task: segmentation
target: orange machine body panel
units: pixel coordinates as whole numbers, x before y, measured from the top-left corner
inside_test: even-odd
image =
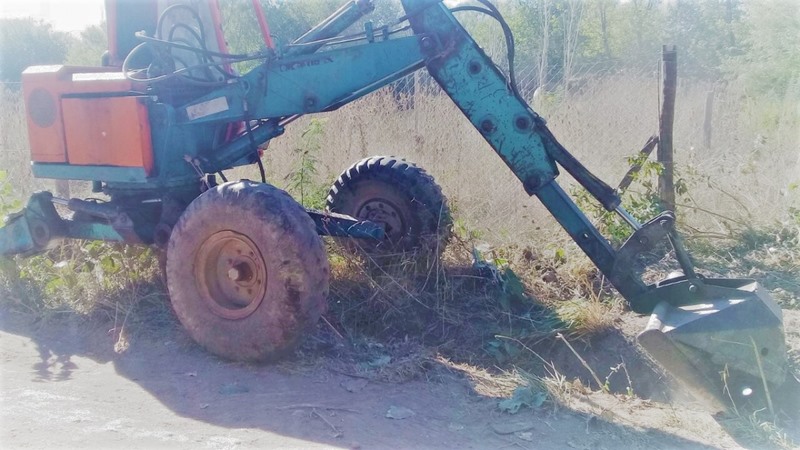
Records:
[[[134,84],[115,69],[98,67],[38,66],[29,68],[23,73],[23,91],[27,113],[28,131],[32,162],[40,163],[57,163],[75,165],[98,165],[128,167],[143,167],[148,174],[154,166],[148,116],[146,107],[137,96],[133,95]]]
[[[146,108],[138,97],[121,97],[89,98],[65,98],[61,100],[68,160],[70,165],[101,165],[125,167],[143,167],[148,174],[152,169],[153,163],[150,127]]]

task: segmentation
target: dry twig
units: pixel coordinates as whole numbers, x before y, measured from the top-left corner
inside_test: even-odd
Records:
[[[600,389],[606,390],[605,385],[601,382],[599,378],[592,368],[587,363],[567,340],[561,333],[557,333],[556,337],[563,341],[572,352],[578,359],[581,363],[590,373],[594,379]]]

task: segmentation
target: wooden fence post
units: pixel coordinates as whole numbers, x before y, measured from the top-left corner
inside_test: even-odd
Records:
[[[673,150],[673,133],[675,102],[677,83],[677,51],[675,46],[662,46],[663,80],[662,108],[659,121],[659,141],[657,155],[658,160],[662,165],[664,169],[659,179],[659,195],[664,209],[675,211],[674,173]]]

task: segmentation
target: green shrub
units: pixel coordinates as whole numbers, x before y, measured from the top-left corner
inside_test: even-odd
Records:
[[[87,314],[95,311],[98,307],[129,308],[143,296],[163,289],[156,282],[160,274],[157,252],[147,247],[112,244],[95,241],[67,241],[53,249],[34,256],[0,257],[0,289],[4,290],[3,298],[32,312],[41,312],[45,310],[70,310]],[[5,171],[0,171],[0,216],[21,210],[23,204],[16,196]],[[143,289],[152,291],[147,294]]]
[[[645,222],[653,218],[662,211],[658,194],[658,188],[655,180],[663,171],[663,167],[660,163],[648,160],[648,155],[638,155],[627,158],[629,166],[638,165],[642,168],[634,176],[632,185],[633,189],[629,189],[621,194],[623,207],[639,222]],[[634,231],[616,212],[608,211],[593,198],[590,193],[581,187],[571,190],[578,206],[589,216],[596,219],[596,227],[615,245],[620,245]],[[679,195],[685,189],[684,184],[680,182],[676,184]]]
[[[325,208],[328,191],[330,183],[318,183],[318,172],[319,156],[325,131],[325,119],[315,119],[311,120],[308,126],[303,131],[301,135],[301,145],[295,148],[294,152],[298,158],[297,165],[285,178],[288,183],[287,191],[294,195],[302,205],[309,208],[321,210]]]

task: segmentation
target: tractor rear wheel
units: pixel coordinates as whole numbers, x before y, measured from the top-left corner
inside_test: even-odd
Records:
[[[248,181],[225,183],[204,193],[191,203],[172,231],[167,252],[167,283],[174,311],[183,325],[194,340],[211,352],[222,357],[237,360],[260,361],[274,360],[290,352],[298,343],[304,332],[314,325],[326,308],[329,278],[329,266],[322,242],[315,230],[314,223],[303,208],[286,193],[272,186]]]
[[[331,188],[327,200],[327,209],[332,212],[350,215],[360,220],[368,220],[384,225],[386,238],[378,243],[365,240],[354,242],[349,246],[374,258],[383,258],[401,255],[411,255],[419,262],[429,263],[439,256],[451,234],[452,222],[447,202],[440,188],[429,174],[412,163],[390,156],[376,156],[359,161],[344,171]]]

